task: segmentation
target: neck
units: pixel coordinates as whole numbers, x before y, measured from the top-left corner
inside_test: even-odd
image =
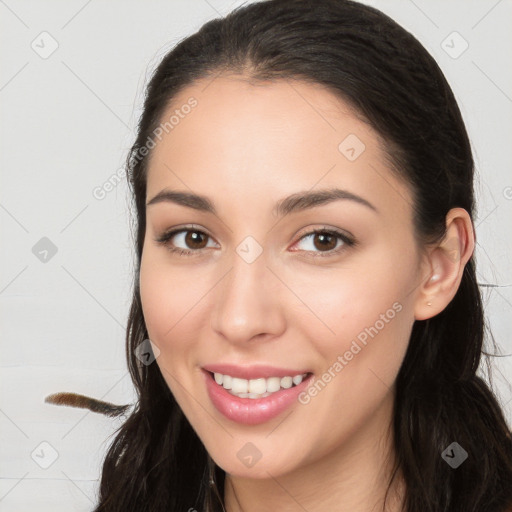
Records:
[[[326,454],[319,454],[317,461],[287,473],[263,479],[248,479],[226,474],[224,492],[226,512],[260,512],[268,510],[280,510],[280,512],[294,512],[299,511],[318,512],[328,510],[345,512],[400,512],[403,502],[404,484],[399,470],[389,491],[384,510],[384,500],[395,461],[395,454],[392,431],[393,392],[389,396],[364,427],[353,433],[349,442]]]

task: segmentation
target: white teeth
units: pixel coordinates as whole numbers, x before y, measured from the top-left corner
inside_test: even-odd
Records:
[[[233,393],[247,393],[248,391],[249,383],[250,382],[245,379],[236,378],[232,378],[232,384],[231,388]]]
[[[248,389],[249,393],[260,394],[262,394],[266,392],[267,388],[266,383],[266,379],[262,378],[258,379],[250,379]]]
[[[296,375],[298,376],[294,376],[292,380],[293,382],[293,384],[297,385],[301,383],[303,379],[303,376],[301,375]]]
[[[225,389],[230,390],[232,387],[232,377],[228,375],[217,374],[220,375],[223,379],[222,385]]]
[[[281,378],[281,387],[288,389],[288,388],[292,387],[293,381],[292,377],[288,376]]]
[[[272,377],[267,379],[267,391],[270,392],[274,392],[279,390],[281,386],[281,379],[278,377]]]
[[[265,397],[282,389],[288,389],[301,383],[307,374],[297,375],[293,376],[262,378],[248,380],[229,376],[218,373],[214,373],[214,379],[217,384],[222,386],[232,394],[239,397],[255,399]]]

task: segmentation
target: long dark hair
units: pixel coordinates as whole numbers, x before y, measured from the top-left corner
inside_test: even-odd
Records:
[[[156,364],[144,365],[136,358],[135,348],[148,337],[139,293],[139,272],[145,232],[147,146],[175,95],[198,79],[217,76],[222,71],[242,73],[256,80],[298,79],[324,85],[352,106],[385,140],[392,169],[409,184],[414,196],[415,232],[420,242],[440,240],[444,235],[446,213],[453,207],[463,207],[474,217],[473,173],[474,167],[470,143],[456,100],[437,63],[414,37],[382,12],[350,0],[268,0],[241,6],[225,17],[208,22],[196,33],[181,41],[164,57],[149,81],[135,142],[127,158],[127,174],[137,216],[133,223],[137,260],[133,284],[133,297],[126,334],[126,357],[137,394],[135,408],[117,433],[103,463],[97,511],[223,511],[224,471],[215,464],[177,404]],[[405,510],[409,512],[503,512],[512,502],[512,435],[494,393],[477,373],[482,353],[485,327],[481,295],[475,275],[475,263],[472,257],[465,267],[460,287],[451,303],[437,316],[414,324],[408,349],[397,379],[393,426],[397,462],[406,483]],[[443,459],[442,452],[454,441],[468,452],[468,459],[455,470]]]

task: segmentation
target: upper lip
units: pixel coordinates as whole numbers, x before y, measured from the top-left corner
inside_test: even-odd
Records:
[[[301,370],[276,367],[268,365],[259,365],[243,366],[224,363],[217,364],[209,364],[202,367],[205,370],[214,373],[218,373],[248,380],[252,379],[263,378],[280,377],[301,375],[307,373],[312,373],[308,370]]]

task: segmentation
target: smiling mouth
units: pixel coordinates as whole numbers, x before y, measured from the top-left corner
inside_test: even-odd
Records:
[[[281,377],[274,377],[250,379],[237,378],[230,375],[213,372],[208,372],[214,381],[232,395],[241,398],[259,399],[270,396],[280,391],[292,388],[300,384],[312,374],[311,372]]]

